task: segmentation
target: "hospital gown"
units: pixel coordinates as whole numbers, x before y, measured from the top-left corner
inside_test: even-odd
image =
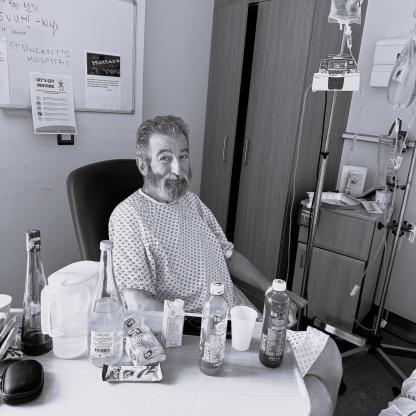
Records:
[[[122,296],[125,288],[146,290],[162,302],[166,299],[173,300],[177,298],[183,299],[185,310],[191,312],[201,312],[203,303],[206,299],[211,282],[223,282],[225,290],[225,295],[230,307],[237,305],[253,306],[244,295],[231,281],[226,261],[232,255],[233,245],[227,239],[212,213],[195,194],[188,192],[181,198],[171,203],[162,203],[155,200],[139,189],[116,207],[111,216],[109,223],[109,235],[113,243],[113,261],[116,280]]]

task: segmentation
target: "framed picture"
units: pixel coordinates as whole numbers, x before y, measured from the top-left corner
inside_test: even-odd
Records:
[[[365,181],[367,173],[367,168],[347,165],[343,165],[339,187],[339,192],[340,192],[352,195],[352,196],[362,194],[364,190]]]

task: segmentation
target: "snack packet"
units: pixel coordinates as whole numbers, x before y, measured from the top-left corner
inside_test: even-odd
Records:
[[[163,348],[148,326],[143,323],[143,318],[136,314],[130,314],[125,318],[124,323],[126,338],[126,351],[135,366],[141,366],[155,363],[166,360]]]
[[[157,382],[162,380],[162,374],[160,364],[155,365],[141,366],[110,366],[104,365],[102,372],[102,380],[112,382]]]

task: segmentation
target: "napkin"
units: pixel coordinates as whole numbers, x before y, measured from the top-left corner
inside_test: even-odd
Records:
[[[291,346],[299,368],[303,377],[307,373],[323,350],[329,337],[328,335],[315,328],[308,326],[306,331],[297,331],[287,330],[287,338]]]

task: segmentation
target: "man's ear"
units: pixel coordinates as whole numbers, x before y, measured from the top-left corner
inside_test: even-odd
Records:
[[[144,158],[140,157],[138,158],[136,158],[136,163],[138,167],[139,171],[141,174],[141,175],[145,177],[147,175],[148,171],[148,166]]]

